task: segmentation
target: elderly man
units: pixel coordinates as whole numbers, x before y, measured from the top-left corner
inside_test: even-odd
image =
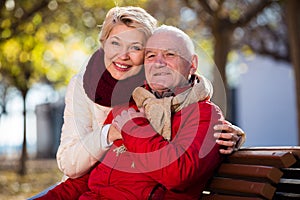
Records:
[[[147,84],[144,88],[139,88],[134,91],[133,96],[138,107],[142,107],[145,113],[139,112],[133,109],[126,111],[122,111],[115,119],[113,124],[121,131],[123,139],[123,143],[127,150],[133,154],[132,165],[136,169],[145,173],[149,180],[155,180],[158,184],[151,192],[154,197],[162,196],[162,199],[198,199],[207,182],[222,160],[219,151],[219,145],[215,144],[213,136],[213,125],[224,123],[224,119],[220,109],[209,100],[211,95],[209,87],[210,85],[204,77],[198,77],[194,75],[198,65],[198,58],[195,53],[193,44],[190,38],[182,31],[172,26],[160,26],[147,41],[144,61]],[[199,87],[198,81],[204,82],[207,87]],[[134,173],[132,177],[134,179]]]
[[[148,40],[146,45],[144,65],[147,83],[144,87],[137,88],[132,95],[136,104],[128,109],[116,108],[112,111],[113,125],[121,132],[123,140],[116,142],[104,159],[91,173],[89,180],[89,187],[90,191],[81,196],[82,199],[96,198],[129,199],[198,199],[207,182],[222,160],[219,150],[219,145],[215,143],[213,126],[224,123],[224,118],[219,108],[209,101],[210,95],[210,84],[202,77],[195,77],[198,61],[191,39],[183,32],[175,27],[167,26],[160,26]],[[198,80],[207,83],[198,85]],[[136,109],[135,105],[140,109]]]
[[[215,143],[213,126],[226,123],[219,108],[210,101],[211,93],[211,84],[203,77],[195,75],[199,59],[195,53],[192,41],[185,33],[175,27],[167,26],[161,26],[153,34],[147,42],[145,53],[145,69],[147,84],[136,89],[133,93],[133,101],[128,105],[116,106],[108,116],[106,123],[111,124],[120,132],[122,139],[116,140],[102,161],[89,174],[77,179],[69,179],[40,199],[42,199],[107,199],[199,199],[207,182],[221,162],[222,158],[219,152],[220,146]]]

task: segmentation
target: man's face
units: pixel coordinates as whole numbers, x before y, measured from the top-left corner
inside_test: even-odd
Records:
[[[168,90],[173,89],[178,86],[183,86],[187,84],[187,79],[189,75],[194,68],[191,62],[192,58],[188,50],[185,42],[182,38],[178,36],[178,33],[169,31],[167,32],[156,33],[150,37],[146,44],[145,57],[145,62],[144,60],[146,78],[148,83],[152,89],[158,92],[163,92]]]

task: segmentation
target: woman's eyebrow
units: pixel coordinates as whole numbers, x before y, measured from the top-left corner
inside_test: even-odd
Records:
[[[114,35],[110,38],[113,39],[121,40],[121,38],[116,35]]]
[[[137,44],[144,45],[142,42],[138,41],[131,41],[125,40],[116,35],[115,35],[110,38],[112,39],[116,39],[120,41],[124,41],[129,43],[132,44]]]
[[[138,41],[134,41],[130,43],[133,44],[139,44],[143,45],[143,43]]]

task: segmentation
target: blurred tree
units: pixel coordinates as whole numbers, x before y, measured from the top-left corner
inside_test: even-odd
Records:
[[[226,73],[226,66],[229,52],[232,48],[234,32],[237,28],[243,28],[253,19],[266,7],[270,4],[271,1],[243,1],[230,1],[215,1],[213,4],[212,1],[202,1],[198,0],[199,3],[208,16],[207,19],[208,24],[211,24],[210,28],[214,39],[214,53],[213,58],[215,63],[217,67],[217,71],[213,71],[216,77],[219,72],[223,81],[222,83],[220,79],[214,79],[215,89],[216,93],[214,101],[222,105],[223,100],[222,99],[223,94],[220,90],[224,84],[225,88],[225,91],[227,95],[227,104],[224,106],[227,106],[227,115],[230,120],[233,120],[231,113],[232,109],[231,104],[231,94],[228,88],[228,83]]]
[[[300,1],[296,0],[287,0],[285,1],[286,5],[285,4],[286,8],[285,12],[286,14],[286,19],[288,27],[289,41],[290,47],[290,51],[292,63],[294,67],[294,71],[296,83],[296,94],[297,102],[298,124],[298,145],[300,145],[300,11]]]
[[[228,89],[228,85],[226,73],[226,65],[229,52],[234,48],[234,44],[241,44],[241,40],[238,42],[234,42],[235,40],[234,36],[237,29],[241,30],[248,25],[250,21],[254,19],[268,6],[273,2],[271,0],[261,1],[243,0],[239,1],[229,0],[222,0],[218,1],[214,0],[200,0],[196,1],[190,0],[178,1],[172,1],[168,0],[163,3],[151,2],[150,1],[148,9],[163,23],[177,26],[199,39],[212,40],[211,49],[207,49],[212,55],[215,64],[217,68],[213,69],[214,100],[222,109],[227,114],[227,118],[231,120],[230,99],[230,92]],[[171,12],[163,12],[163,9],[167,9]]]
[[[8,87],[3,78],[1,78],[0,81],[0,110],[1,108],[0,113],[0,121],[1,119],[2,114],[6,114],[7,110],[6,112],[6,104],[7,98],[6,100]]]
[[[18,89],[23,99],[23,112],[24,116],[23,127],[23,140],[22,151],[20,161],[20,174],[24,175],[26,172],[25,162],[27,157],[26,128],[26,96],[33,84],[40,81],[57,86],[65,81],[67,78],[69,71],[66,67],[60,66],[62,69],[59,70],[59,64],[53,65],[53,61],[46,64],[44,54],[49,45],[50,39],[47,37],[46,28],[42,26],[43,18],[43,14],[49,13],[52,11],[48,8],[49,2],[47,1],[37,1],[33,4],[32,1],[20,1],[16,2],[12,0],[5,1],[1,1],[0,8],[1,12],[0,37],[0,47],[1,51],[0,60],[0,70],[4,91],[9,87],[14,87]],[[49,70],[55,70],[55,73],[50,73],[52,76],[49,75]],[[2,99],[6,99],[6,93],[3,93]],[[5,107],[5,102],[3,102],[3,106]],[[57,72],[54,68],[57,68]]]
[[[24,112],[24,127],[22,151],[20,162],[20,174],[26,174],[26,166],[25,164],[27,156],[26,137],[26,96],[31,87],[37,83],[44,83],[49,84],[56,88],[62,86],[66,86],[70,78],[75,72],[75,65],[78,57],[90,54],[98,45],[98,36],[99,29],[97,25],[102,23],[108,9],[117,5],[122,6],[132,4],[143,7],[145,1],[141,0],[135,2],[123,0],[116,1],[106,0],[99,1],[89,0],[24,0],[20,1],[12,0],[2,0],[0,3],[0,70],[1,83],[4,89],[8,87],[13,87],[17,88],[24,100],[23,108]],[[1,92],[2,99],[5,100],[5,92]],[[5,108],[5,101],[1,101],[2,108]]]

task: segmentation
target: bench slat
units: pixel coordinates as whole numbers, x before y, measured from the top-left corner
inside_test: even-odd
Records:
[[[297,167],[300,168],[300,146],[280,146],[274,147],[275,146],[271,147],[252,147],[242,148],[238,151],[249,151],[253,152],[258,151],[263,151],[280,152],[289,152],[293,154],[297,160],[297,164],[296,162],[293,167]]]
[[[204,196],[200,199],[203,200],[261,200],[264,198],[254,197],[245,197],[237,196],[227,195],[215,194],[211,194],[213,195]]]
[[[254,196],[263,197],[271,200],[275,192],[276,188],[272,186],[268,183],[255,182],[249,181],[241,180],[226,178],[215,177],[210,184],[209,189],[214,192],[217,193],[222,194],[226,194],[246,196]]]
[[[286,168],[291,166],[296,163],[296,159],[294,155],[290,152],[284,152],[264,151],[238,151],[227,158],[228,162],[232,163],[243,164],[247,164],[252,165],[250,164],[259,165],[263,165],[272,166],[280,168]]]
[[[242,148],[238,151],[264,151],[281,152],[291,152],[296,156],[299,161],[300,159],[300,146],[281,146],[275,147],[277,146],[273,147],[275,146],[271,147],[252,147]]]
[[[251,180],[261,180],[270,181],[273,183],[278,183],[283,174],[278,168],[276,168],[268,166],[252,165],[232,164],[225,163],[220,166],[220,167],[218,171],[218,175],[224,177],[239,178]]]

